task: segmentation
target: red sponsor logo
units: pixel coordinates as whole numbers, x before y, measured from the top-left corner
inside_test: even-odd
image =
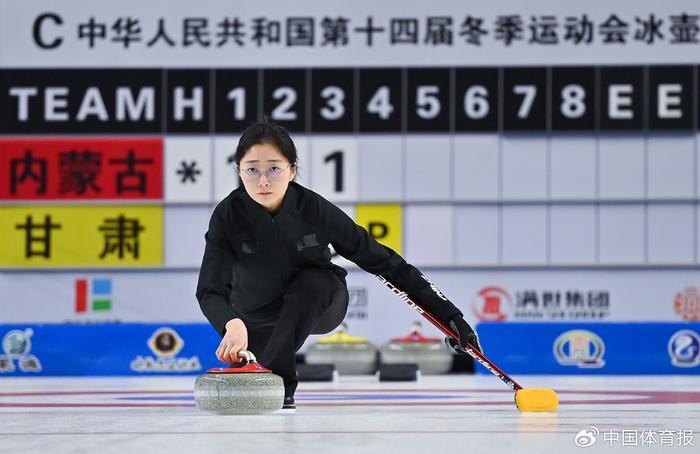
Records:
[[[163,140],[158,138],[98,139],[50,139],[22,138],[18,139],[0,139],[0,199],[11,200],[25,200],[78,199],[82,200],[107,199],[161,199],[163,192]]]
[[[681,316],[684,321],[696,321],[700,320],[700,293],[696,287],[687,287],[684,291],[677,294],[674,301],[674,311]]]
[[[513,310],[513,300],[508,292],[499,287],[486,287],[480,291],[474,299],[472,305],[472,310],[475,316],[481,321],[504,321]]]

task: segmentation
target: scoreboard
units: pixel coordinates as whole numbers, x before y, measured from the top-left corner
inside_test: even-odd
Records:
[[[150,69],[146,68],[0,69],[0,134],[0,166],[3,176],[0,198],[17,204],[24,200],[150,200],[164,205],[193,204],[202,206],[195,216],[204,219],[209,208],[238,185],[231,160],[238,132],[264,116],[287,127],[295,136],[300,152],[301,182],[341,205],[355,218],[373,209],[365,203],[383,203],[385,208],[366,221],[395,238],[392,246],[421,265],[628,264],[666,263],[695,264],[697,252],[686,247],[696,241],[695,178],[695,135],[698,128],[698,67],[692,65],[658,66],[619,66],[310,68],[288,69]],[[654,230],[668,214],[689,221],[669,237]],[[597,206],[598,202],[658,201],[678,200],[676,208],[661,204]],[[71,158],[83,181],[72,183],[68,162]],[[162,235],[173,239],[195,232],[179,229]],[[630,224],[620,244],[619,222]],[[193,251],[187,266],[196,267],[200,256]],[[400,208],[404,204],[401,215],[380,216]],[[93,159],[92,170],[79,160]],[[47,166],[44,176],[35,174],[42,165]],[[671,143],[675,151],[661,151]],[[15,237],[23,232],[10,228]]]

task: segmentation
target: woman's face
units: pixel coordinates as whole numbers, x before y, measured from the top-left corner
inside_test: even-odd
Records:
[[[245,154],[239,165],[240,169],[239,174],[246,190],[252,199],[264,207],[267,211],[275,213],[280,209],[288,186],[296,174],[296,166],[292,166],[288,160],[273,144],[258,144],[251,147]]]

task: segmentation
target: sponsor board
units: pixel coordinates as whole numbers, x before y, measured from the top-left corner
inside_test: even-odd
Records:
[[[3,353],[0,357],[0,372],[4,375],[45,375],[50,376],[176,374],[196,374],[211,367],[221,367],[214,354],[221,340],[209,324],[143,324],[107,323],[98,325],[66,324],[0,325]],[[579,325],[567,323],[507,323],[489,322],[477,326],[485,353],[498,367],[510,374],[700,374],[700,323],[608,323]],[[478,366],[479,373],[488,373]]]
[[[96,324],[112,322],[135,323],[202,323],[206,322],[195,296],[197,274],[189,272],[123,272],[112,270],[92,273],[80,272],[30,272],[0,274],[0,311],[3,323],[23,324],[51,323]]]
[[[0,311],[2,322],[15,324],[120,322],[158,324],[162,326],[172,323],[207,323],[194,296],[198,274],[196,269],[134,272],[126,270],[83,272],[54,271],[49,273],[32,270],[0,273]],[[674,297],[696,278],[696,270],[668,271],[547,271],[450,271],[422,268],[424,275],[462,312],[469,323],[475,326],[480,320],[474,310],[474,299],[480,299],[478,312],[489,314],[491,323],[503,318],[506,323],[525,322],[559,323],[566,320],[528,318],[523,320],[512,319],[518,300],[514,289],[542,288],[575,289],[605,289],[609,292],[610,314],[604,322],[681,322],[673,304]],[[368,338],[377,345],[408,333],[411,325],[423,317],[405,306],[401,299],[369,273],[361,270],[350,270],[347,279],[350,297],[346,320],[350,334]],[[94,279],[111,281],[111,304],[110,310],[95,310],[92,299],[102,299],[103,295],[94,295],[91,289]],[[86,280],[87,293],[84,312],[77,311],[76,280]],[[426,334],[442,336],[433,326],[426,325]],[[544,296],[540,293],[538,310],[542,315]],[[577,319],[570,322],[593,323],[598,320]],[[488,286],[489,282],[503,283],[496,286]],[[528,310],[534,310],[534,304],[527,304]]]
[[[208,324],[171,324],[167,325],[116,323],[98,324],[60,324],[0,325],[0,333],[4,355],[0,355],[0,375],[84,376],[188,374],[195,374],[209,368],[222,366],[214,355],[221,339]]]
[[[583,324],[563,323],[485,322],[477,326],[484,353],[499,367],[509,374],[664,374],[700,374],[700,334],[700,323],[587,323]],[[488,373],[479,365],[476,369],[482,373]]]

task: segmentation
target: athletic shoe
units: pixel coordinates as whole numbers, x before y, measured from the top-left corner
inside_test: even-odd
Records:
[[[284,398],[283,405],[282,409],[287,409],[291,410],[296,409],[294,397],[292,396],[285,396]]]

